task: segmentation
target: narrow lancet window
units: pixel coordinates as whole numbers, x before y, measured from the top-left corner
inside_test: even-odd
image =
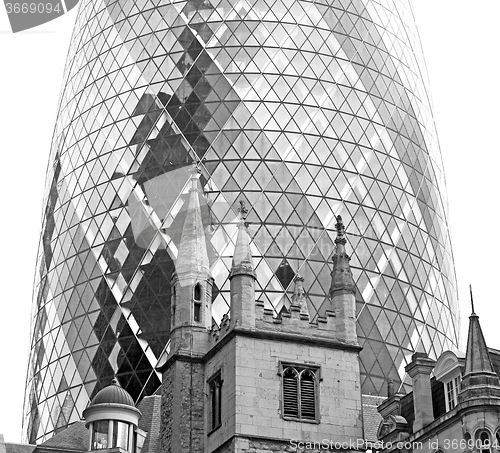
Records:
[[[194,309],[193,318],[195,322],[200,322],[201,320],[201,286],[198,282],[194,288],[193,293],[193,297]]]

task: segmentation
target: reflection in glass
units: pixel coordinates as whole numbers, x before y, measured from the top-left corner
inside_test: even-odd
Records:
[[[93,423],[92,445],[92,449],[96,450],[101,449],[108,449],[108,443],[109,421],[107,420],[98,421]]]
[[[128,449],[129,435],[129,424],[119,421],[113,421],[113,440],[112,447],[120,447],[126,450]]]

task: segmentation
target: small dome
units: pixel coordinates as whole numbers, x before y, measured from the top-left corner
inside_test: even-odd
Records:
[[[93,399],[90,405],[91,406],[99,404],[118,404],[130,406],[135,407],[134,401],[129,393],[119,385],[115,379],[113,379],[112,383],[108,386],[99,391]]]

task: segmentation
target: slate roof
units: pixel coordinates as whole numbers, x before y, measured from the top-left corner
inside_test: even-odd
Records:
[[[369,442],[375,443],[377,440],[377,434],[378,428],[382,420],[382,418],[377,410],[378,406],[384,401],[385,401],[386,397],[380,396],[366,395],[362,395],[363,416],[364,434],[365,440]]]
[[[144,397],[138,406],[138,409],[142,412],[142,417],[139,422],[139,428],[148,432],[145,442],[143,446],[142,453],[155,453],[160,452],[160,439],[161,417],[161,395],[151,395],[153,396]]]
[[[31,453],[36,449],[36,445],[29,444],[9,443],[5,443],[5,449],[6,453]]]
[[[40,445],[42,447],[47,447],[87,451],[89,447],[89,430],[85,427],[85,423],[82,421],[77,421],[51,438]],[[24,453],[23,451],[18,453]]]

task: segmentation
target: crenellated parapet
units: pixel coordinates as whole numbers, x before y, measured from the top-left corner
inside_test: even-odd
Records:
[[[231,327],[230,319],[227,313],[222,317],[220,325],[217,325],[215,322],[209,332],[209,337],[210,335],[209,341],[211,345],[216,343],[228,333]]]
[[[256,320],[255,327],[256,330],[280,333],[286,334],[301,335],[309,339],[318,338],[326,338],[337,341],[340,343],[345,343],[344,339],[342,335],[338,335],[336,315],[333,310],[327,310],[324,315],[317,317],[314,323],[310,322],[309,315],[301,312],[299,307],[292,305],[288,311],[282,311],[277,317],[273,309],[265,308],[263,302],[256,300],[255,305]]]
[[[358,345],[356,332],[355,309],[355,291],[348,257],[345,251],[346,240],[344,227],[341,217],[337,217],[337,229],[336,250],[333,259],[332,279],[330,292],[326,297],[325,304],[327,308],[322,315],[313,320],[310,318],[307,296],[304,290],[304,278],[298,273],[294,279],[294,289],[289,309],[283,308],[278,314],[271,308],[266,308],[263,302],[255,300],[255,283],[256,279],[245,218],[248,211],[242,202],[239,210],[240,216],[232,266],[229,277],[231,282],[231,306],[229,315],[224,315],[219,326],[213,325],[210,331],[210,344],[214,345],[234,329],[302,335],[308,338],[326,338],[344,344]]]

